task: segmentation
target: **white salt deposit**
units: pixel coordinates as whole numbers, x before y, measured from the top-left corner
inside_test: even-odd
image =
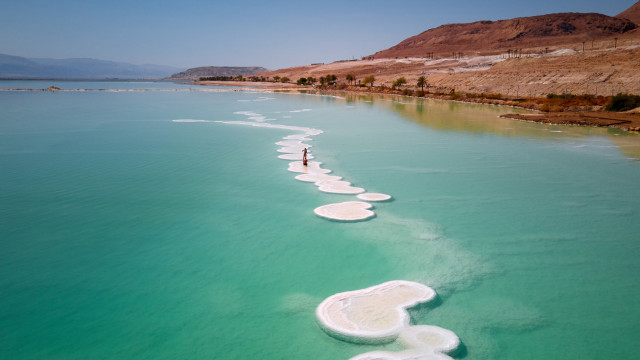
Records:
[[[211,122],[206,120],[186,119],[175,119],[177,120],[172,120],[173,122],[182,123],[198,123]]]
[[[410,318],[406,309],[431,300],[436,296],[436,292],[428,286],[414,282],[399,280],[395,280],[361,290],[352,291],[335,294],[324,300],[316,309],[316,317],[321,327],[328,333],[339,338],[347,338],[352,341],[367,343],[382,343],[395,340],[403,329],[409,326]],[[370,205],[365,203],[360,204]]]
[[[351,358],[350,360],[431,360],[443,360],[452,358],[444,354],[454,350],[459,346],[459,339],[456,334],[446,329],[435,326],[423,325],[418,326],[412,326],[403,330],[400,335],[400,340],[406,344],[409,349],[400,352],[376,351],[361,354]]]
[[[331,170],[325,169],[320,168],[321,162],[309,161],[307,166],[304,166],[301,161],[296,161],[289,163],[288,171],[309,174],[324,174],[331,173]]]
[[[422,349],[429,349],[438,352],[450,352],[456,349],[460,343],[458,336],[454,332],[440,327],[429,325],[421,325],[417,326],[412,326],[402,331],[399,337],[401,341],[411,348]]]
[[[344,181],[332,180],[327,181],[319,181],[315,183],[320,191],[329,193],[346,194],[357,194],[361,193],[365,191],[365,189],[358,187],[353,187],[350,182]]]
[[[359,221],[368,219],[374,217],[375,213],[369,209],[373,206],[372,205],[364,202],[350,201],[346,202],[330,204],[318,207],[313,211],[318,216],[332,220],[345,221]]]
[[[298,153],[285,153],[281,155],[278,156],[278,158],[291,161],[293,160],[297,160],[301,161],[303,157],[303,156],[302,152]],[[307,159],[309,160],[314,159],[314,156],[309,153],[307,155]]]
[[[300,174],[295,177],[296,180],[307,182],[314,182],[314,183],[322,181],[335,181],[343,179],[341,178],[343,177],[333,175],[321,174]]]
[[[290,153],[295,154],[302,153],[303,149],[308,148],[306,149],[313,147],[300,141],[292,140],[284,140],[276,143],[276,145],[284,146],[276,151],[283,153]],[[299,158],[302,159],[302,157]]]
[[[366,201],[386,201],[391,199],[391,196],[386,194],[378,193],[363,193],[363,194],[356,195],[358,199]]]
[[[296,131],[302,132],[309,136],[313,136],[318,135],[323,133],[322,130],[304,127],[291,126],[268,123],[264,123],[241,121],[215,121],[219,123],[250,126],[277,129]]]

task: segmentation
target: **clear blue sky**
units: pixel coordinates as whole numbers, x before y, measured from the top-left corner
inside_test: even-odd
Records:
[[[226,1],[185,0],[179,1],[154,0],[4,0],[0,9],[0,53],[29,57],[46,57],[57,58],[86,57],[142,64],[148,63],[186,67],[211,65],[224,66],[263,66],[271,69],[362,57],[394,45],[406,38],[442,24],[504,19],[558,12],[596,12],[613,16],[633,5],[637,0],[546,0],[528,1],[506,0],[472,0],[442,1],[423,0],[385,1],[371,0],[351,1],[347,0],[287,1],[230,0]]]

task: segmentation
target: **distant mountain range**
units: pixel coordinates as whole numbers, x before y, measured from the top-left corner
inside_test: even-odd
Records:
[[[252,75],[259,72],[268,71],[268,69],[261,67],[228,67],[207,66],[201,67],[191,68],[185,71],[171,75],[168,79],[175,80],[198,80],[202,77],[227,76],[240,76],[238,75],[247,76]]]
[[[185,69],[175,67],[149,64],[137,65],[127,63],[85,58],[55,59],[43,58],[28,58],[4,54],[0,54],[0,78],[11,79],[28,79],[41,78],[53,79],[162,79]]]

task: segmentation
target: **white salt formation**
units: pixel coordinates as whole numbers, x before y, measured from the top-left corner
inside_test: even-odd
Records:
[[[459,345],[459,339],[456,334],[446,329],[435,326],[424,325],[418,326],[411,326],[402,331],[399,337],[401,341],[407,345],[409,349],[399,352],[375,351],[361,354],[351,358],[350,360],[414,360],[418,359],[423,360],[443,360],[452,358],[444,354],[455,350]]]
[[[239,111],[234,114],[247,116],[250,121],[216,121],[220,123],[251,126],[296,131],[301,133],[288,135],[275,144],[281,146],[277,151],[281,153],[278,158],[291,161],[288,167],[288,171],[299,173],[296,177],[297,181],[314,182],[320,191],[329,193],[358,195],[359,200],[372,201],[384,201],[390,199],[390,195],[371,193],[361,194],[367,191],[363,188],[352,186],[350,182],[345,181],[339,176],[328,175],[332,170],[320,168],[321,162],[309,161],[305,167],[302,163],[304,149],[309,150],[312,146],[303,142],[312,141],[311,137],[323,133],[323,131],[311,128],[273,124],[264,122],[274,119],[267,119],[264,115],[249,111]],[[369,219],[376,215],[371,209],[372,205],[368,203],[359,201],[346,202],[326,205],[313,209],[318,216],[332,220],[343,221],[359,221]],[[291,113],[311,111],[311,109],[292,110]],[[306,160],[311,160],[315,157],[308,151]]]
[[[338,293],[324,300],[316,309],[316,317],[321,327],[330,335],[340,338],[346,338],[351,341],[365,343],[383,343],[395,340],[403,329],[409,326],[410,317],[406,309],[431,300],[437,295],[434,290],[420,283],[400,280],[396,280],[360,290]]]
[[[369,210],[373,205],[364,202],[350,201],[346,202],[330,204],[318,207],[313,211],[318,216],[332,220],[345,221],[362,221],[374,217],[375,213]]]
[[[315,183],[320,191],[329,193],[346,194],[357,194],[361,193],[365,191],[365,189],[358,187],[353,187],[350,182],[344,181],[331,180],[327,181],[319,181]]]
[[[268,123],[241,121],[215,121],[219,123],[250,126],[267,128],[287,130],[296,131],[302,132],[309,136],[313,136],[318,135],[324,132],[321,130],[311,128],[292,126],[283,125]]]
[[[187,119],[174,119],[176,120],[172,120],[172,122],[181,123],[181,122],[188,123],[197,123],[212,122],[210,121],[205,120]]]
[[[295,161],[290,163],[289,164],[288,171],[309,174],[326,174],[332,171],[328,169],[324,169],[320,168],[321,162],[310,161],[306,167],[299,161]]]
[[[412,326],[402,331],[399,337],[401,341],[411,348],[418,349],[429,349],[435,352],[450,352],[457,349],[460,342],[458,337],[454,332],[440,327],[428,325],[420,325],[416,326]]]
[[[297,160],[301,161],[303,157],[302,151],[298,154],[294,153],[285,153],[278,156],[278,158],[291,161],[293,160]],[[314,156],[309,153],[307,155],[307,159],[309,160],[314,159]]]
[[[300,174],[295,177],[296,180],[307,182],[313,182],[315,183],[323,181],[335,181],[343,179],[341,178],[343,177],[333,175],[323,174]]]
[[[290,140],[284,140],[286,141],[281,141],[276,143],[276,145],[279,145],[283,147],[281,148],[280,148],[276,151],[283,153],[291,153],[295,154],[302,153],[303,149],[307,148],[311,148],[311,145],[306,144],[301,142],[302,141]]]
[[[307,141],[311,141],[311,138],[307,137],[309,136],[305,134],[293,134],[295,135],[291,135],[283,137],[284,140],[292,140]]]
[[[386,194],[378,193],[364,193],[362,194],[357,195],[358,199],[366,201],[386,201],[392,198],[391,197],[391,196]]]

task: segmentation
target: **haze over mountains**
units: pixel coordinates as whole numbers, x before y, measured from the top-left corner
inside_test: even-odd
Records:
[[[202,77],[223,76],[238,76],[240,75],[245,76],[252,75],[259,72],[268,71],[265,67],[228,67],[206,66],[202,67],[190,68],[185,71],[171,75],[168,79],[177,80],[197,80]]]
[[[151,64],[139,65],[126,63],[85,58],[57,59],[39,58],[28,58],[4,54],[0,54],[0,78],[13,79],[45,78],[51,79],[159,79],[167,77],[174,73],[184,70],[183,68]]]

